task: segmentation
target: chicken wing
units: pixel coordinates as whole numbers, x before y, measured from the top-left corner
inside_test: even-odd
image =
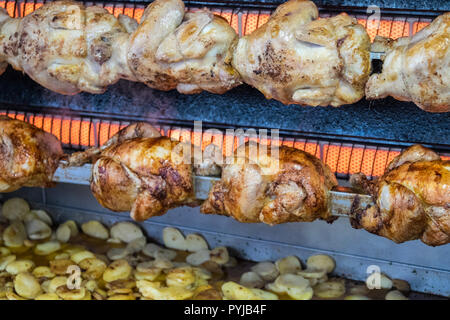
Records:
[[[268,99],[273,98],[285,104],[298,104],[316,106],[336,106],[353,103],[361,99],[364,94],[364,87],[370,72],[370,39],[365,29],[354,19],[345,14],[341,14],[332,18],[318,19],[318,11],[313,2],[301,0],[290,0],[277,8],[270,18],[268,22],[250,34],[240,39],[233,55],[233,65],[241,75],[244,81],[260,90]]]
[[[118,20],[105,9],[93,6],[87,8],[78,2],[66,1],[57,1],[46,4],[23,18],[14,19],[10,18],[5,10],[0,8],[0,69],[4,69],[6,62],[10,64],[17,70],[21,70],[41,85],[53,91],[63,94],[75,94],[81,91],[96,93],[103,93],[107,87],[122,78],[134,81],[134,77],[128,67],[126,54],[129,35],[128,31],[133,31],[133,25],[138,23],[123,15]]]
[[[332,219],[328,207],[328,190],[337,185],[336,179],[328,167],[315,157],[298,149],[283,146],[274,150],[270,149],[265,152],[260,152],[261,145],[247,143],[237,149],[234,155],[226,160],[223,168],[221,180],[215,184],[209,194],[209,198],[202,204],[201,211],[208,214],[219,214],[233,217],[240,222],[262,222],[273,225],[286,222],[303,221],[312,221],[319,218],[327,220]]]
[[[353,213],[352,224],[354,228],[363,228],[370,232],[387,238],[399,243],[410,240],[419,239],[426,244],[432,246],[442,245],[450,242],[450,161],[441,160],[439,156],[431,150],[415,145],[407,149],[393,160],[384,175],[374,182],[369,182],[364,175],[359,174],[351,176],[351,183],[368,191],[375,199],[375,204],[363,211]]]
[[[24,186],[31,187],[47,187],[52,185],[51,181],[54,173],[58,166],[59,160],[63,154],[62,148],[60,143],[56,137],[39,129],[34,126],[22,121],[12,119],[4,116],[0,116],[0,192],[12,192]]]
[[[374,45],[383,47],[386,52],[386,56],[384,60],[382,73],[372,75],[367,83],[365,96],[369,99],[378,99],[390,96],[402,101],[411,101],[424,110],[430,112],[450,112],[450,13],[445,13],[437,18],[429,25],[411,37],[400,38],[395,41],[386,42],[383,38],[376,39]]]
[[[128,60],[130,67],[138,80],[145,83],[150,87],[162,90],[176,89],[182,93],[197,93],[203,90],[220,94],[240,84],[240,75],[231,67],[231,57],[237,38],[237,34],[224,18],[215,15],[206,9],[186,14],[184,4],[181,0],[155,0],[146,9],[143,15],[141,23],[131,37],[128,54]]]

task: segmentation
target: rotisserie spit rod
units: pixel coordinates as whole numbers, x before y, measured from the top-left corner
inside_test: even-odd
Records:
[[[351,178],[354,189],[335,187],[325,192],[314,183],[315,176],[313,167],[305,170],[306,158],[301,165],[296,161],[297,169],[286,162],[281,173],[267,181],[260,175],[261,171],[257,166],[234,163],[223,167],[222,178],[194,175],[193,179],[194,199],[204,200],[201,211],[205,213],[213,213],[231,216],[242,222],[265,222],[271,224],[293,221],[312,221],[318,218],[330,221],[341,216],[349,216],[353,228],[361,228],[399,243],[406,241],[418,239],[431,247],[450,243],[450,161],[444,161],[433,151],[418,145],[414,145],[404,151],[391,162],[383,176],[373,181],[368,181],[363,174],[355,174]],[[61,182],[89,184],[92,170],[88,163],[81,167],[58,168],[53,180]],[[90,184],[97,190],[98,178]],[[326,198],[325,203],[320,200],[322,196]],[[303,152],[299,151],[298,156],[303,156]],[[310,206],[312,197],[314,205]],[[115,186],[109,186],[110,190]]]
[[[339,187],[335,190],[329,191],[330,197],[330,207],[331,215],[335,217],[349,217],[353,211],[353,213],[363,210],[373,204],[372,196],[367,194],[357,193],[349,188]],[[85,164],[81,167],[66,167],[60,166],[56,171],[52,180],[57,183],[65,183],[81,185],[90,185],[90,181],[92,169],[92,164]],[[194,175],[194,186],[195,198],[202,201],[207,199],[210,191],[216,182],[220,181],[220,177],[208,176],[202,176]]]
[[[155,0],[146,9],[138,26],[135,20],[123,15],[116,18],[105,9],[97,7],[86,7],[80,3],[69,1],[59,1],[46,4],[24,18],[10,19],[5,10],[0,12],[0,62],[5,66],[6,61],[16,69],[24,71],[33,79],[48,89],[64,94],[74,94],[81,91],[100,93],[121,78],[142,82],[152,88],[163,90],[177,89],[180,93],[197,93],[204,90],[217,94],[221,94],[241,84],[242,80],[262,91],[267,98],[273,98],[283,102],[307,105],[337,106],[356,102],[363,97],[365,84],[370,72],[370,40],[364,28],[346,14],[341,14],[335,17],[318,20],[318,10],[312,1],[292,0],[280,6],[272,16],[268,23],[250,35],[239,39],[235,31],[226,20],[206,9],[187,13],[182,0]]]
[[[272,168],[271,164],[275,159],[271,156],[253,156],[252,161],[239,161],[244,158],[248,159],[249,152],[239,154],[239,147],[234,156],[236,160],[223,166],[221,180],[214,184],[208,198],[202,205],[201,209],[203,213],[223,214],[244,222],[262,222],[270,224],[297,221],[312,221],[316,219],[331,220],[336,194],[332,191],[337,184],[328,167],[318,159],[299,150],[281,146],[279,152],[279,165]],[[450,161],[441,159],[435,152],[419,145],[415,145],[406,149],[389,164],[384,175],[373,181],[368,181],[363,174],[353,174],[351,181],[354,187],[362,193],[372,196],[373,203],[365,207],[357,207],[358,201],[350,201],[344,211],[350,215],[353,228],[361,228],[399,243],[410,240],[420,239],[426,244],[433,246],[445,244],[450,241]]]
[[[267,97],[289,104],[332,106],[355,103],[362,98],[370,72],[370,39],[365,29],[345,13],[330,18],[318,19],[318,11],[313,2],[304,0],[291,0],[279,6],[267,22],[250,34],[240,38],[226,20],[205,9],[194,12],[186,12],[182,0],[155,0],[146,8],[139,25],[135,20],[124,15],[115,17],[100,7],[86,7],[78,2],[62,1],[47,3],[24,18],[12,19],[0,8],[0,74],[10,63],[16,70],[21,70],[46,88],[64,94],[74,94],[80,92],[102,93],[110,85],[122,78],[142,82],[152,88],[163,90],[177,89],[180,93],[197,93],[205,90],[219,95],[245,82],[260,90]],[[378,76],[373,76],[366,91],[368,98],[375,99],[390,95],[402,100],[413,101],[426,111],[450,111],[449,76],[445,71],[449,68],[449,14],[444,14],[412,38],[402,38],[381,49],[387,50],[384,72]]]
[[[196,158],[195,147],[163,137],[148,123],[135,123],[122,130],[110,139],[104,146],[73,154],[67,158],[68,166],[79,166],[89,162],[93,163],[92,170],[85,170],[83,181],[87,182],[91,175],[90,185],[94,195],[103,206],[114,211],[130,211],[132,218],[140,220],[163,214],[170,208],[182,205],[197,205],[201,202],[201,212],[207,214],[218,214],[232,217],[241,222],[261,222],[272,225],[288,222],[306,222],[318,219],[333,221],[338,215],[349,214],[353,227],[362,228],[398,242],[419,239],[429,245],[440,245],[450,242],[450,161],[444,161],[434,152],[417,144],[405,150],[390,163],[385,174],[373,182],[358,174],[351,178],[353,185],[361,190],[362,195],[338,190],[338,182],[328,166],[317,158],[301,150],[285,146],[266,148],[261,144],[250,141],[240,146],[220,165],[217,156],[222,154],[220,149],[210,144],[202,153],[202,159]],[[62,171],[56,175],[61,182],[67,172]],[[187,150],[189,162],[183,161]],[[221,179],[208,177],[220,175]]]

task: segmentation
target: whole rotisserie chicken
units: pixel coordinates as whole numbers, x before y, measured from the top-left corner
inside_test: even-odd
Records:
[[[93,93],[101,93],[105,91],[107,86],[113,84],[121,78],[135,80],[128,66],[126,53],[128,45],[129,33],[135,29],[137,22],[127,16],[121,15],[118,20],[105,9],[96,6],[86,7],[80,3],[71,1],[57,1],[46,4],[23,18],[14,19],[10,18],[5,10],[0,8],[0,71],[4,70],[6,62],[10,64],[17,70],[21,70],[41,85],[53,91],[63,94],[75,94],[81,91]]]
[[[404,151],[391,162],[385,174],[374,182],[368,181],[364,175],[358,174],[352,176],[351,181],[353,185],[366,191],[374,197],[375,204],[364,211],[354,213],[351,221],[353,226],[390,239],[398,243],[410,240],[419,239],[426,244],[432,246],[442,245],[450,242],[450,161],[444,161],[434,152],[419,145],[414,145]]]
[[[221,94],[240,84],[240,76],[231,65],[231,58],[237,38],[237,34],[227,21],[206,9],[195,12],[185,13],[184,3],[180,0],[155,0],[146,8],[139,26],[131,38],[128,51],[128,59],[130,67],[137,79],[152,88],[163,90],[177,89],[180,93],[197,93],[204,90],[214,93]]]
[[[259,90],[268,98],[272,98],[287,104],[298,104],[316,106],[338,106],[356,102],[363,97],[365,84],[369,76],[371,63],[369,50],[370,46],[370,39],[364,27],[358,24],[356,20],[345,14],[341,14],[332,18],[318,19],[318,11],[313,2],[302,0],[291,0],[279,6],[271,16],[268,22],[248,35],[240,39],[233,55],[233,66],[241,74],[243,81],[253,86]]]
[[[161,137],[160,133],[150,125],[142,122],[133,124],[121,130],[109,140],[101,148],[92,148],[82,152],[74,153],[68,157],[67,166],[79,166],[92,160],[91,190],[101,205],[113,211],[129,211],[132,219],[139,221],[164,214],[168,209],[184,205],[199,205],[194,195],[193,174],[194,170],[206,174],[213,174],[217,172],[217,165],[206,157],[203,161],[193,161],[196,153],[192,145],[174,141],[166,137]]]
[[[386,56],[384,60],[382,73],[372,75],[367,83],[365,96],[369,99],[379,99],[388,96],[392,96],[396,99],[404,101],[411,101],[424,110],[430,112],[450,112],[450,13],[445,13],[437,18],[429,25],[411,37],[400,38],[394,41],[390,41],[383,38],[376,38],[373,47],[386,52]]]
[[[131,217],[135,220],[140,221],[163,214],[170,208],[195,202],[193,185],[192,166],[181,161],[183,149],[179,148],[180,142],[173,141],[169,138],[161,137],[158,131],[148,124],[144,123],[136,123],[121,130],[106,143],[104,147],[87,150],[86,153],[76,153],[69,157],[68,165],[80,165],[94,157],[91,179],[91,189],[94,195],[101,205],[113,211],[130,211]]]
[[[312,155],[297,149],[283,146],[273,149],[269,148],[266,152],[260,152],[262,145],[248,143],[239,147],[231,158],[226,160],[223,167],[221,180],[214,185],[209,194],[209,198],[202,204],[201,211],[208,214],[218,214],[230,216],[241,222],[263,222],[271,225],[293,221],[308,222],[319,218],[326,220],[332,219],[328,206],[328,191],[338,183],[328,167]]]
[[[47,187],[52,185],[52,181],[53,175],[58,166],[59,161],[63,154],[62,148],[58,139],[54,136],[41,130],[30,124],[4,116],[0,116],[0,192],[12,192],[24,186],[31,187]]]

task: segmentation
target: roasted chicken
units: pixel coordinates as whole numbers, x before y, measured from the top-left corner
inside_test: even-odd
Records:
[[[180,143],[160,136],[159,132],[150,125],[145,123],[137,123],[127,127],[120,131],[114,136],[101,148],[88,149],[85,153],[77,153],[69,157],[67,165],[80,165],[93,158],[93,165],[91,179],[91,189],[94,195],[101,205],[113,211],[130,211],[131,217],[135,220],[140,221],[163,214],[170,208],[195,202],[193,185],[192,166],[181,161],[183,156],[183,150]]]
[[[45,132],[23,121],[15,120],[5,116],[0,116],[0,192],[12,192],[24,186],[31,187],[47,187],[52,185],[52,181],[53,175],[58,166],[59,161],[63,154],[62,148],[60,142],[54,135]]]
[[[281,223],[299,221],[304,222],[318,219],[331,220],[332,218],[328,209],[328,191],[338,183],[328,167],[315,157],[300,150],[284,146],[261,152],[263,145],[248,143],[239,147],[231,158],[226,159],[222,172],[221,180],[214,185],[209,194],[209,198],[202,204],[201,211],[207,214],[218,214],[230,216],[241,222],[262,222],[273,225]]]
[[[132,219],[139,221],[164,214],[170,208],[185,205],[199,205],[194,195],[193,176],[194,170],[204,174],[213,174],[217,172],[217,165],[208,157],[197,159],[195,148],[191,145],[172,140],[166,137],[162,137],[158,131],[147,123],[135,123],[121,130],[102,146],[98,148],[92,148],[82,152],[74,153],[68,157],[66,166],[79,166],[89,162],[93,162],[91,178],[91,189],[94,195],[101,205],[113,211],[129,211]]]
[[[364,27],[358,24],[356,19],[350,17],[346,14],[341,14],[332,18],[318,19],[318,11],[313,2],[301,0],[291,0],[279,6],[271,16],[268,22],[248,35],[240,39],[233,55],[233,65],[241,75],[244,81],[260,90],[268,99],[272,98],[287,104],[298,104],[316,106],[338,106],[356,102],[364,96],[364,87],[370,72],[370,39]]]
[[[139,26],[131,38],[128,51],[128,59],[130,67],[138,80],[153,88],[164,90],[176,89],[182,93],[197,93],[204,90],[214,93],[221,94],[240,84],[240,75],[231,67],[231,57],[238,35],[225,19],[212,13],[206,9],[186,14],[184,3],[180,0],[155,0],[146,8]]]
[[[356,187],[364,190],[373,196],[375,204],[365,210],[352,213],[352,225],[356,228],[363,228],[370,232],[387,238],[399,243],[410,240],[419,239],[427,245],[434,246],[450,243],[450,161],[441,160],[439,156],[431,150],[418,145],[414,145],[403,152],[391,162],[385,174],[374,182],[370,181],[362,174],[356,174],[351,177],[351,183]]]
[[[403,101],[411,101],[424,110],[430,112],[450,112],[450,13],[445,13],[437,18],[429,25],[411,37],[403,37],[394,41],[381,38],[376,38],[372,48],[376,51],[386,51],[386,56],[384,60],[382,73],[372,75],[367,83],[365,96],[369,99],[378,99],[390,96]]]
[[[132,31],[137,23],[123,14],[118,20],[105,9],[96,6],[86,7],[80,3],[69,1],[57,1],[46,4],[24,18],[14,19],[10,18],[4,9],[0,9],[0,64],[7,62],[17,70],[21,70],[41,85],[53,91],[63,94],[75,94],[81,91],[96,93],[101,93],[105,91],[107,86],[113,84],[121,78],[135,80],[128,67],[126,53],[129,36],[128,31]]]

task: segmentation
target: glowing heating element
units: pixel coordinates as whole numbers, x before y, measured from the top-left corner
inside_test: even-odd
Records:
[[[367,16],[357,16],[357,21],[366,28],[372,41],[378,35],[395,39],[413,34],[421,30],[432,21],[429,19],[414,19],[403,17],[381,17],[380,21],[368,20]],[[226,19],[239,35],[247,35],[265,23],[269,19],[271,12],[258,10],[240,10],[240,11],[229,9],[214,9],[213,7],[212,12]],[[144,5],[125,3],[116,3],[95,3],[95,5],[103,7],[116,17],[120,14],[124,14],[136,19],[139,23],[145,8]],[[29,14],[43,5],[44,3],[26,0],[22,2],[14,1],[0,1],[0,7],[5,8],[10,16],[15,17],[22,17]],[[188,8],[189,11],[195,11],[200,10],[199,8]],[[321,17],[329,17],[329,15],[325,14]],[[93,2],[88,5],[94,5]]]
[[[334,145],[327,142],[283,139],[282,141],[260,141],[256,138],[256,141],[266,144],[276,143],[296,148],[309,153],[319,158],[329,166],[333,172],[344,175],[361,172],[369,176],[377,176],[382,175],[387,165],[401,150],[380,149],[375,147],[347,145],[340,144]],[[29,122],[44,130],[53,134],[66,146],[72,148],[84,148],[103,144],[113,135],[130,123],[120,122],[73,118],[67,119],[60,116],[29,115],[13,112],[7,116]],[[372,41],[378,35],[395,39],[414,34],[429,24],[431,20],[409,19],[403,17],[389,18],[382,17],[380,21],[370,21],[364,16],[357,16],[357,21],[366,28]],[[238,144],[237,137],[222,134],[196,133],[186,129],[159,128],[162,134],[181,141],[190,141],[197,146],[201,146],[203,150],[208,144],[213,143],[222,148],[225,157],[232,154]],[[245,35],[250,33],[268,21],[271,11],[262,11],[244,10],[239,12],[229,9],[211,9],[214,13],[225,18],[238,34]],[[29,14],[43,5],[41,2],[31,1],[18,2],[14,1],[0,1],[0,7],[5,8],[11,17],[22,17]],[[114,15],[124,14],[134,18],[139,22],[145,9],[144,5],[112,3],[105,4],[95,3],[101,5]],[[190,11],[200,10],[197,8],[189,8]],[[323,18],[330,16],[325,14]],[[445,159],[450,159],[450,157],[443,157]]]
[[[360,172],[373,177],[382,175],[390,161],[402,151],[398,149],[380,148],[370,146],[346,144],[345,143],[337,144],[321,141],[312,141],[289,138],[282,138],[278,141],[268,139],[250,138],[246,137],[244,141],[252,140],[267,145],[275,144],[287,146],[302,150],[315,156],[328,165],[332,171],[341,177]],[[20,113],[14,111],[10,112],[0,112],[0,115],[6,115],[12,118],[28,122],[54,135],[67,147],[74,149],[80,149],[102,145],[112,136],[120,130],[127,126],[129,122],[112,121],[86,118],[65,118],[64,116]],[[204,149],[208,145],[212,143],[221,148],[225,157],[231,155],[241,142],[236,136],[224,134],[219,131],[214,133],[206,132],[197,132],[184,128],[161,127],[156,125],[161,134],[183,142],[189,142]],[[445,160],[450,160],[450,156],[440,156]]]

